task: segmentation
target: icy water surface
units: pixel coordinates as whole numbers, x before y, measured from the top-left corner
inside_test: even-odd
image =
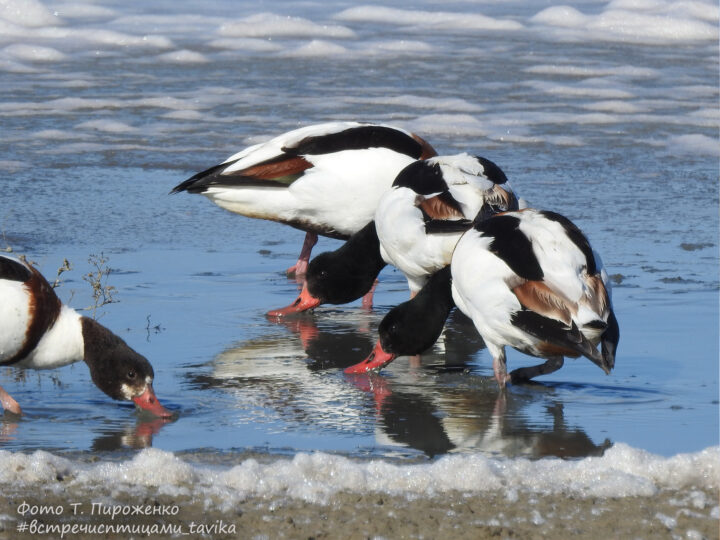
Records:
[[[323,4],[218,2],[201,8],[190,2],[104,2],[99,4],[10,1],[0,14],[0,186],[0,246],[28,256],[50,278],[67,257],[75,268],[61,277],[60,298],[77,308],[91,306],[88,255],[104,253],[118,302],[103,307],[101,320],[154,363],[158,398],[179,417],[170,424],[138,416],[132,407],[111,401],[91,384],[84,364],[48,373],[0,371],[1,384],[24,406],[25,417],[1,419],[0,448],[13,451],[47,450],[66,455],[81,451],[113,458],[145,445],[169,451],[282,453],[317,450],[357,457],[420,459],[456,452],[498,457],[592,457],[619,443],[667,457],[718,445],[718,99],[717,6],[711,2],[650,2],[638,13],[629,3],[581,2],[567,8],[546,3],[448,3],[383,8],[338,1]],[[608,377],[587,360],[568,361],[561,371],[499,394],[491,375],[491,359],[469,321],[455,313],[441,341],[415,366],[401,357],[378,375],[347,377],[341,371],[370,352],[381,316],[409,295],[400,273],[385,269],[372,311],[354,305],[318,308],[315,313],[279,323],[266,320],[264,312],[292,301],[299,286],[282,274],[296,259],[304,234],[288,227],[232,215],[199,196],[167,194],[174,185],[245,146],[295,127],[335,119],[391,122],[424,135],[442,154],[467,151],[488,157],[504,168],[515,190],[534,206],[565,213],[587,233],[613,277],[615,309],[622,329],[615,371]],[[509,352],[511,369],[535,360]],[[337,247],[339,242],[321,239],[316,252]]]

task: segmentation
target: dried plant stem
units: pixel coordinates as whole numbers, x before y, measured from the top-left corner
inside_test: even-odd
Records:
[[[90,254],[88,261],[95,269],[82,277],[82,278],[92,286],[94,305],[84,309],[92,311],[92,318],[98,320],[102,315],[97,316],[97,309],[103,306],[118,301],[113,298],[116,288],[107,284],[110,269],[107,265],[108,260],[102,252],[100,255]]]

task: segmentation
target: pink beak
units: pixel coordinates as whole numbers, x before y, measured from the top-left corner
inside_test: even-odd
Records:
[[[154,392],[151,384],[148,384],[144,393],[139,396],[133,397],[132,400],[137,406],[159,417],[168,417],[172,416],[172,413],[163,407],[158,400]]]
[[[396,358],[395,354],[385,352],[379,340],[376,345],[376,346],[367,358],[359,363],[349,367],[344,370],[344,373],[349,374],[362,374],[374,370],[378,370],[391,362]]]
[[[267,312],[267,316],[272,317],[282,317],[289,314],[299,313],[316,307],[321,304],[321,300],[312,296],[308,291],[306,283],[298,297],[290,306]]]

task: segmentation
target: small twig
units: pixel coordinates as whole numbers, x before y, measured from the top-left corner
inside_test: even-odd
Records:
[[[58,268],[56,278],[52,285],[53,288],[58,288],[61,282],[60,277],[62,273],[72,270],[72,267],[69,261],[64,257],[62,266]]]
[[[88,262],[96,269],[83,276],[83,279],[91,285],[93,292],[94,305],[84,309],[92,311],[92,318],[97,319],[103,316],[96,317],[97,309],[107,304],[117,302],[113,296],[116,291],[116,288],[107,284],[108,277],[110,273],[110,269],[107,265],[108,259],[104,257],[104,252],[99,255],[90,254]]]
[[[149,343],[150,339],[150,335],[152,329],[156,335],[157,334],[164,330],[159,323],[153,326],[151,326],[151,316],[149,313],[146,318],[147,322],[146,329],[147,334],[146,339]]]
[[[17,255],[18,259],[27,264],[31,266],[36,266],[39,264],[35,261],[32,261],[28,259],[26,255],[22,254]]]

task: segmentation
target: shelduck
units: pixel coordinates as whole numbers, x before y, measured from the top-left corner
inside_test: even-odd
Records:
[[[94,320],[83,316],[61,302],[48,282],[34,267],[14,258],[0,256],[0,365],[37,369],[57,368],[82,360],[88,365],[92,379],[96,386],[113,399],[129,401],[157,416],[168,417],[172,414],[159,403],[152,387],[154,372],[148,360],[133,350],[120,338]],[[20,405],[0,386],[0,402],[5,410],[18,414],[22,413]]]
[[[311,309],[325,303],[341,304],[356,300],[371,290],[377,276],[386,264],[393,264],[405,274],[412,295],[416,294],[430,275],[449,264],[456,243],[464,231],[471,227],[473,218],[479,213],[486,216],[499,211],[518,209],[518,202],[503,171],[489,159],[463,154],[435,157],[410,163],[396,176],[391,188],[381,198],[375,213],[375,219],[337,250],[320,254],[310,262],[302,292],[290,306],[268,312],[268,316],[279,317]]]
[[[463,233],[470,228],[472,221],[478,214],[489,215],[502,211],[518,209],[518,202],[503,171],[493,162],[485,158],[462,153],[457,155],[435,157],[412,163],[403,169],[394,181],[392,187],[381,199],[375,213],[375,221],[382,259],[402,271],[407,280],[411,295],[417,294],[430,275],[450,264],[455,245]]]
[[[372,220],[380,197],[388,189],[400,170],[413,161],[436,155],[435,150],[423,139],[405,130],[387,125],[355,122],[329,122],[296,129],[238,152],[223,162],[193,176],[175,187],[171,193],[184,191],[202,194],[224,209],[250,217],[278,221],[307,232],[298,262],[287,271],[302,276],[306,271],[312,249],[320,235],[346,240]]]
[[[449,312],[448,289],[456,306],[472,320],[493,358],[493,371],[499,386],[525,381],[537,376],[551,373],[562,367],[565,357],[587,357],[607,374],[613,369],[619,337],[619,326],[612,307],[608,278],[599,255],[593,251],[585,235],[568,219],[554,212],[526,209],[501,213],[487,219],[479,217],[457,243],[452,259],[449,273],[445,270],[437,273],[414,299],[391,310],[380,325],[380,340],[367,360],[346,369],[346,373],[360,373],[381,368],[398,356],[415,354],[432,344],[429,339],[437,338],[444,323],[442,315]],[[548,359],[543,364],[517,369],[507,374],[504,348],[506,344],[529,355]]]

